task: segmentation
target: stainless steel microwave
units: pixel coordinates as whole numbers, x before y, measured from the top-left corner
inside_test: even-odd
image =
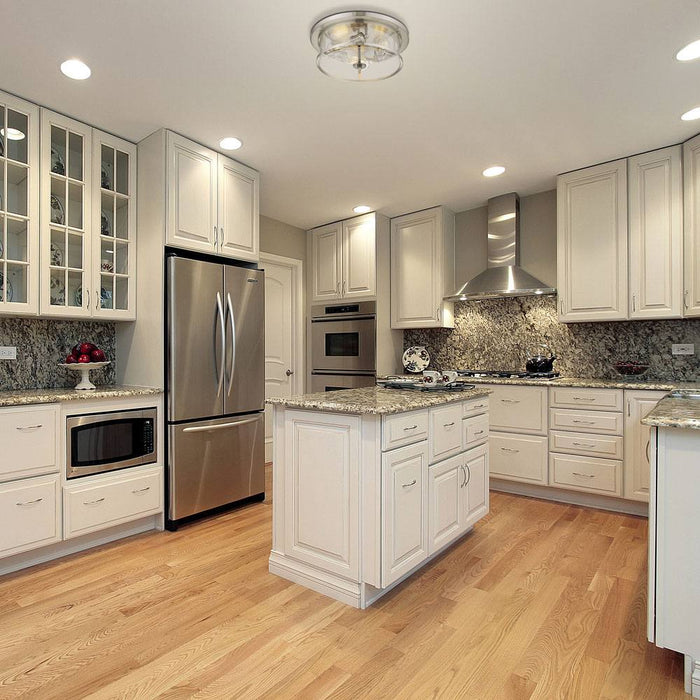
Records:
[[[66,475],[68,479],[140,465],[157,462],[157,409],[154,407],[145,409],[87,414],[66,417]]]

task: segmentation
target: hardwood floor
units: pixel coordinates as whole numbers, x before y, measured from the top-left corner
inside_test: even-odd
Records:
[[[263,698],[469,698],[509,700],[569,698],[646,698],[655,700],[684,698],[682,656],[646,643],[646,519],[492,492],[492,511],[466,538],[366,611],[355,610],[267,573],[271,525],[271,502],[253,505],[168,533],[146,534],[0,579],[0,698]]]

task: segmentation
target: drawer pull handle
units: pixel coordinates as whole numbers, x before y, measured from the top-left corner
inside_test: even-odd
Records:
[[[572,422],[577,424],[594,425],[596,421],[591,421],[575,419],[572,419]]]
[[[595,402],[597,399],[593,397],[586,397],[572,396],[573,400],[578,401]]]
[[[103,497],[96,500],[92,501],[83,502],[83,505],[95,505],[105,500],[105,497]]]
[[[451,427],[455,425],[455,423],[454,421],[449,423],[443,424],[443,427],[446,428]]]
[[[148,487],[140,488],[141,489],[132,490],[132,494],[144,493],[145,492],[149,491],[151,487],[149,485]]]
[[[596,446],[595,444],[583,443],[578,442],[574,441],[572,444],[575,446],[589,448],[595,448]]]
[[[582,478],[587,478],[591,479],[595,478],[595,475],[585,474],[577,472],[573,472],[573,475]]]
[[[519,453],[519,451],[521,450],[512,448],[504,447],[499,448],[503,451],[513,453]]]
[[[484,433],[484,430],[478,430],[480,431],[475,431],[474,435],[480,435]]]
[[[520,403],[520,400],[510,399],[502,399],[504,398],[500,399],[502,403],[506,403],[515,404]]]
[[[16,426],[16,429],[20,431],[24,431],[35,430],[39,429],[43,427],[43,424],[35,424],[37,425],[21,426]]]
[[[485,408],[485,404],[477,404],[473,406],[471,407],[473,408]]]
[[[402,487],[404,488],[408,488],[414,486],[417,482],[416,478],[415,480],[414,478],[412,481],[407,484],[403,484]]]
[[[406,431],[411,431],[416,429],[419,427],[416,425],[411,425],[413,426],[404,427],[403,430]]]
[[[650,440],[648,440],[646,444],[645,450],[647,462],[650,463]]]
[[[16,505],[22,507],[33,505],[34,505],[42,501],[44,497],[25,502],[17,502]]]

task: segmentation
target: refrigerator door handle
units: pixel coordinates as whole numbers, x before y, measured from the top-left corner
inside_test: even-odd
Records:
[[[190,433],[207,432],[230,428],[236,426],[252,423],[260,420],[260,416],[255,416],[257,417],[242,420],[209,426],[200,426],[184,428],[182,432],[185,433]]]
[[[226,332],[224,315],[221,295],[218,291],[216,297],[217,310],[221,333],[221,355],[217,380],[217,397],[220,396],[224,380],[225,366],[225,338]],[[216,332],[214,335],[214,342],[216,342]]]
[[[231,322],[231,358],[230,371],[227,388],[227,395],[230,394],[233,383],[236,355],[236,333],[235,320],[232,301],[230,293],[227,293],[227,302],[228,312]]]

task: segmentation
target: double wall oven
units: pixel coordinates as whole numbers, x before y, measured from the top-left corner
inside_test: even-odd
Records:
[[[373,386],[376,382],[376,302],[359,302],[330,305],[322,305],[311,307],[311,345],[312,351],[311,392],[319,392]]]

